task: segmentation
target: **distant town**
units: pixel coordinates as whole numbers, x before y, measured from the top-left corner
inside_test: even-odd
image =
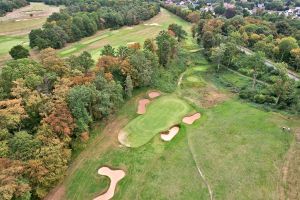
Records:
[[[250,0],[241,0],[233,2],[229,2],[210,1],[188,0],[180,0],[182,1],[174,0],[166,0],[165,3],[168,4],[173,4],[178,6],[185,7],[191,9],[203,11],[207,12],[209,11],[213,14],[217,14],[215,10],[221,6],[223,9],[242,10],[250,15],[254,15],[260,13],[266,12],[272,14],[284,15],[293,19],[300,18],[300,3],[296,3],[294,4],[289,1],[284,2],[280,1],[273,1],[265,3],[260,3],[254,2]]]

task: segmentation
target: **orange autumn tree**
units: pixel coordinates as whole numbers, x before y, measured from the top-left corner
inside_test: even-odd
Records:
[[[45,123],[49,124],[53,131],[58,134],[61,135],[65,135],[69,136],[72,134],[75,127],[75,123],[72,115],[66,103],[65,102],[61,102],[56,104],[54,109],[52,113],[43,120]]]
[[[31,189],[28,183],[24,181],[25,166],[22,162],[18,161],[11,160],[6,158],[0,158],[0,198],[1,200],[20,199],[29,199],[30,197],[30,193],[29,193]]]
[[[101,71],[104,72],[104,75],[107,80],[112,80],[113,78],[112,72],[119,64],[119,59],[116,57],[104,55],[105,56],[100,57],[97,64],[96,63],[97,71]]]
[[[21,127],[21,121],[27,117],[26,111],[25,110],[22,104],[22,99],[10,99],[8,100],[0,101],[0,128],[16,129],[20,129]]]
[[[63,76],[69,73],[70,71],[69,67],[65,61],[59,57],[57,55],[55,50],[51,48],[47,48],[47,49],[42,50],[40,54],[40,58],[41,62],[46,69],[47,70],[57,73],[59,76]]]

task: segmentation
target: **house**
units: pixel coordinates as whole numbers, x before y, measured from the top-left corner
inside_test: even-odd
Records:
[[[300,17],[300,7],[295,7],[294,11],[297,16]]]
[[[233,4],[228,3],[224,3],[224,7],[227,9],[231,9],[235,8],[235,5]]]
[[[265,9],[265,7],[264,3],[258,3],[257,6],[257,8],[261,9]]]
[[[173,4],[173,1],[171,0],[166,0],[165,3],[168,4]]]

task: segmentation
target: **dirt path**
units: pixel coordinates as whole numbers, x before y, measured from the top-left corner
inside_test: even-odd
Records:
[[[182,81],[182,79],[184,75],[185,72],[181,73],[181,74],[178,80],[177,86],[180,86]]]

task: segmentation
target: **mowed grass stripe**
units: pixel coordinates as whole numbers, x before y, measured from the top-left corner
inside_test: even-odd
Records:
[[[147,110],[145,114],[137,117],[127,124],[123,129],[127,134],[129,145],[132,147],[138,147],[143,145],[150,141],[154,136],[160,132],[167,130],[173,125],[180,123],[183,117],[193,110],[185,101],[184,101],[173,95],[164,96],[156,99],[147,106]]]

